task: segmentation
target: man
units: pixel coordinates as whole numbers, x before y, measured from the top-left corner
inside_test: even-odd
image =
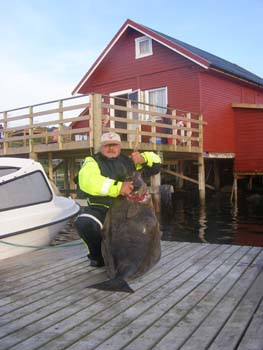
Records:
[[[89,253],[90,265],[94,267],[104,266],[104,263],[101,251],[101,232],[107,211],[112,204],[114,199],[119,196],[127,196],[133,191],[133,183],[126,178],[136,170],[142,170],[142,177],[147,178],[160,172],[161,161],[159,156],[152,152],[133,152],[130,157],[121,154],[121,140],[119,135],[113,132],[102,134],[100,145],[100,151],[94,155],[86,158],[84,163],[78,174],[78,181],[81,191],[86,192],[88,205],[85,209],[84,213],[80,214],[75,223],[79,235],[87,245],[89,249]]]

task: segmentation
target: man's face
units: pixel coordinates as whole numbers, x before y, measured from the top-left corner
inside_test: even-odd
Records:
[[[118,157],[120,153],[121,147],[119,144],[106,144],[108,145],[101,146],[101,152],[103,155],[104,156],[108,158],[113,158]]]

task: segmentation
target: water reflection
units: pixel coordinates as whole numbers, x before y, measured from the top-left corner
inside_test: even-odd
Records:
[[[200,226],[198,231],[199,233],[199,235],[198,235],[201,242],[205,243],[209,243],[208,242],[205,238],[205,236],[207,228],[206,208],[206,206],[200,206],[199,209],[199,224]]]
[[[167,203],[162,203],[162,207],[160,221],[163,234],[163,240],[212,243],[263,246],[263,205],[249,202],[245,197],[240,197],[238,206],[233,205],[230,201],[230,194],[221,193],[207,198],[205,207],[200,207],[198,197],[192,194],[182,193],[174,193],[172,203],[169,207]]]

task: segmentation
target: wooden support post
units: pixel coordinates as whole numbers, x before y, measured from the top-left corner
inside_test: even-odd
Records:
[[[185,176],[171,170],[162,168],[161,171],[162,172],[170,174],[178,177],[193,183],[198,184],[199,184],[199,181],[198,181],[187,176]],[[206,187],[212,190],[216,190],[215,189],[213,186],[206,184],[205,184],[205,188]]]
[[[98,152],[100,148],[100,139],[102,132],[102,117],[101,102],[101,98],[102,98],[101,94],[92,94],[94,95],[90,95],[91,101],[91,105],[90,112],[91,116],[90,123],[93,125],[90,125],[93,131],[93,135],[91,135],[92,143],[94,148],[94,152]]]
[[[52,154],[50,151],[48,154],[48,169],[49,179],[53,181],[53,167],[52,158]]]
[[[248,189],[250,191],[252,191],[253,185],[253,176],[251,175],[249,176]]]
[[[33,160],[38,161],[38,154],[36,152],[32,152],[29,154],[29,158]]]
[[[69,183],[70,187],[70,190],[76,190],[76,185],[74,180],[75,176],[75,161],[74,157],[71,157],[70,160],[70,179]],[[72,192],[71,195],[72,198],[76,198],[77,194]]]
[[[203,120],[203,116],[200,114],[198,117],[198,118],[200,122],[198,129],[199,127],[199,146],[198,165],[198,172],[199,190],[200,205],[205,205],[205,168],[203,154],[203,126],[202,122]]]
[[[205,205],[205,172],[204,163],[204,159],[201,153],[200,155],[199,153],[198,158],[198,175],[199,189],[199,193],[200,205]]]
[[[26,129],[24,129],[23,132],[24,138],[23,142],[23,146],[26,147],[27,143],[26,138],[27,134],[26,136],[27,132],[26,134]]]
[[[152,195],[153,203],[156,214],[160,212],[160,192],[161,178],[160,173],[153,176],[151,176],[151,182],[150,191]]]
[[[182,160],[178,160],[178,173],[181,175],[183,175],[184,171],[184,161]],[[178,188],[181,189],[183,188],[184,184],[184,179],[181,177],[179,177],[178,180]]]
[[[214,185],[217,191],[220,189],[220,182],[219,167],[218,160],[216,159],[213,160],[214,176]]]

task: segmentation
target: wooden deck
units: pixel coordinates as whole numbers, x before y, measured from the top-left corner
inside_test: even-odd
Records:
[[[198,155],[202,155],[203,149],[203,126],[207,124],[199,114],[167,107],[162,113],[158,112],[160,107],[140,102],[136,102],[136,108],[130,107],[134,101],[119,98],[124,106],[109,103],[112,97],[98,94],[77,96],[24,107],[7,111],[0,112],[1,135],[0,140],[0,156],[26,156],[47,158],[48,153],[52,153],[53,158],[69,155],[85,156],[90,149],[98,150],[100,146],[100,137],[103,132],[114,131],[119,133],[122,139],[122,148],[126,150],[133,150],[135,143],[139,144],[135,147],[141,150],[152,150],[165,152],[173,156],[175,153],[186,159],[196,159]]]
[[[0,314],[0,349],[32,350],[37,349],[48,350],[57,349],[85,350],[97,348],[102,350],[133,349],[154,349],[171,350],[180,349],[189,350],[214,349],[263,350],[263,248],[257,247],[171,242],[162,242],[162,259],[151,271],[131,284],[135,294],[105,292],[86,288],[90,284],[105,278],[104,268],[99,269],[91,268],[86,257],[86,250],[83,245],[69,247],[41,250],[1,261]]]

